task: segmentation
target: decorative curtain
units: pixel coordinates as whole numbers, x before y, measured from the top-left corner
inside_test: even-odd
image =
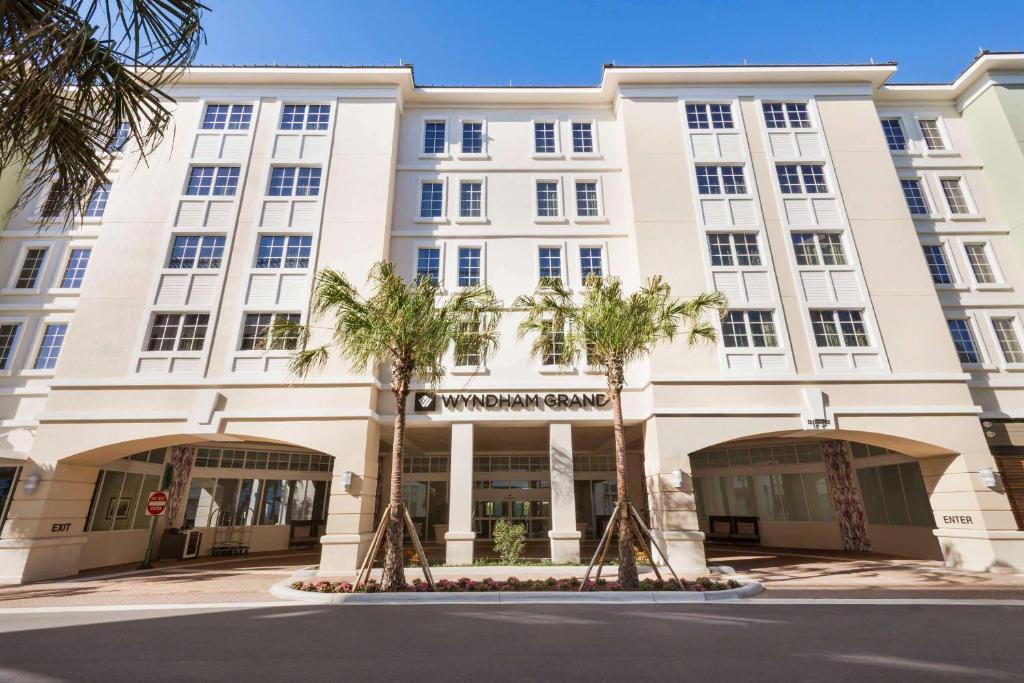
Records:
[[[190,446],[175,446],[170,448],[169,463],[173,469],[173,473],[168,495],[167,514],[166,518],[168,527],[178,527],[178,516],[190,482],[192,469],[195,463],[196,449]]]
[[[866,513],[854,479],[855,473],[846,444],[842,441],[831,441],[822,443],[822,450],[826,471],[829,494],[838,519],[845,549],[856,551],[871,551],[871,544],[866,527]]]

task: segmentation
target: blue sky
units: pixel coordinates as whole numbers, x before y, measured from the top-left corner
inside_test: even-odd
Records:
[[[413,63],[418,84],[597,84],[603,63],[634,64],[838,63],[898,60],[897,82],[950,81],[982,47],[992,50],[1024,50],[1024,0],[882,2],[778,0],[773,2],[726,0],[663,2],[569,2],[522,0],[491,2],[388,0],[353,2],[341,0],[205,0],[213,10],[204,21],[209,43],[200,51],[198,63],[383,64]]]

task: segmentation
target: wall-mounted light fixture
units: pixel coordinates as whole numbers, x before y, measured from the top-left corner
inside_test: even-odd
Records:
[[[34,472],[25,478],[23,488],[26,493],[31,494],[37,490],[41,478],[38,472]]]
[[[992,488],[996,488],[998,485],[997,477],[992,468],[983,468],[978,470],[978,473],[983,484],[987,487]]]
[[[341,481],[343,489],[346,493],[350,491],[352,483],[353,477],[353,473],[350,471],[344,471],[341,475]]]
[[[684,475],[682,469],[677,468],[677,469],[672,470],[670,477],[671,485],[675,488],[682,488],[684,479]]]

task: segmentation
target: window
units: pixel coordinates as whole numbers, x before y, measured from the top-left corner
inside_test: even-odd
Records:
[[[949,285],[954,283],[954,279],[946,258],[945,250],[942,245],[923,245],[923,251],[929,271],[935,284]]]
[[[930,212],[926,197],[924,193],[920,179],[914,178],[900,180],[904,196],[909,210],[912,215],[928,215]]]
[[[982,363],[980,355],[971,326],[967,319],[957,319],[948,319],[947,324],[959,359],[961,363],[972,364]]]
[[[303,105],[287,104],[283,106],[280,130],[327,130],[330,116],[330,105]]]
[[[557,152],[555,133],[555,122],[535,122],[534,127],[534,137],[535,147],[534,152],[537,154],[553,154]]]
[[[770,348],[779,346],[772,311],[729,311],[723,319],[722,326],[722,337],[725,348]]]
[[[542,337],[545,339],[542,363],[545,366],[555,366],[564,365],[566,361],[565,352],[565,336],[564,331],[553,331],[553,322],[547,321],[543,324]]]
[[[222,262],[225,240],[225,236],[211,235],[182,235],[175,237],[167,267],[171,269],[190,269],[195,268],[208,269],[219,268]]]
[[[209,323],[209,314],[160,313],[155,315],[146,347],[146,351],[199,351],[203,349]]]
[[[15,345],[20,329],[20,324],[16,323],[2,323],[0,326],[0,370],[9,370]]]
[[[966,243],[964,248],[976,282],[978,284],[995,284],[998,280],[988,255],[988,250],[986,244],[982,243]]]
[[[731,194],[746,194],[746,189],[743,166],[737,165],[698,165],[696,170],[699,194],[706,195]]]
[[[1020,364],[1024,363],[1024,350],[1021,345],[1020,339],[1017,333],[1016,326],[1013,318],[992,318],[993,329],[1006,363],[1011,364]]]
[[[276,166],[271,169],[271,176],[268,194],[272,196],[319,196],[321,177],[321,167],[311,167]]]
[[[196,166],[191,168],[185,195],[204,196],[212,195],[217,196],[233,196],[236,192],[240,169],[236,166]]]
[[[933,119],[920,119],[919,123],[926,146],[930,150],[944,150],[946,146],[937,120]]]
[[[589,277],[603,278],[603,256],[601,247],[580,247],[581,277],[585,284]]]
[[[823,165],[817,164],[780,164],[776,166],[780,189],[783,194],[820,193],[828,193],[828,188],[825,178]]]
[[[847,263],[843,247],[842,238],[838,233],[792,233],[791,237],[797,262],[799,266],[835,265],[846,265]]]
[[[481,255],[482,251],[480,247],[460,247],[458,250],[458,286],[463,287],[478,286],[481,282]]]
[[[231,105],[223,104],[209,104],[206,108],[201,128],[207,130],[246,130],[250,128],[253,109],[252,105],[242,104]]]
[[[36,247],[27,249],[19,272],[14,284],[14,289],[36,289],[48,249],[44,247]]]
[[[473,320],[460,323],[460,333],[455,342],[455,365],[463,367],[480,365],[482,361],[480,331],[480,321]]]
[[[84,213],[84,217],[91,218],[101,218],[104,214],[111,188],[111,184],[108,183],[99,185],[95,188],[88,202]]]
[[[71,251],[66,264],[60,285],[61,288],[80,288],[88,265],[91,254],[91,249],[87,248],[74,248]]]
[[[870,345],[863,317],[862,311],[856,310],[840,309],[842,310],[819,310],[811,311],[812,330],[818,347],[865,347]]]
[[[439,247],[422,247],[417,250],[416,282],[420,282],[426,280],[435,285],[440,284],[440,257],[441,251]]]
[[[806,103],[763,103],[762,107],[767,128],[807,128],[811,127]]]
[[[595,217],[599,216],[599,207],[597,181],[577,181],[575,184],[577,217]]]
[[[558,183],[556,181],[538,181],[536,185],[537,217],[559,217]]]
[[[540,247],[539,252],[539,278],[540,286],[549,286],[562,279],[562,270],[561,247]]]
[[[130,123],[125,122],[120,124],[112,134],[106,148],[106,152],[113,153],[120,152],[126,144],[131,131]]]
[[[68,323],[51,323],[45,325],[40,345],[33,364],[33,368],[39,370],[46,370],[53,369],[56,365],[68,327]]]
[[[459,217],[463,218],[480,218],[482,215],[482,189],[483,183],[480,181],[461,181],[460,186]]]
[[[440,181],[422,182],[421,189],[420,218],[441,218],[443,215],[443,206],[444,184]]]
[[[945,198],[951,214],[956,215],[966,215],[972,213],[965,195],[961,179],[957,178],[942,178],[940,181]]]
[[[461,152],[464,154],[479,154],[483,153],[483,124],[480,122],[462,122],[462,137]]]
[[[292,268],[308,268],[311,252],[312,237],[307,235],[262,235],[259,240],[255,264],[256,268],[265,269]]]
[[[709,233],[707,238],[712,266],[760,266],[761,262],[758,243],[756,234],[748,233]]]
[[[297,313],[256,313],[246,315],[244,319],[242,334],[240,342],[240,350],[244,351],[255,350],[294,350],[298,344],[298,333],[290,331],[274,335],[272,331],[275,325],[288,324],[298,325],[301,315]]]
[[[730,129],[734,127],[730,104],[686,104],[686,111],[687,121],[689,129]]]
[[[890,151],[906,151],[907,145],[900,118],[883,118],[881,121],[882,128]]]
[[[573,122],[571,125],[572,133],[573,153],[578,154],[590,154],[595,152],[592,126],[592,122]]]
[[[424,125],[424,134],[423,153],[433,155],[441,155],[445,153],[446,149],[446,121],[426,121]]]

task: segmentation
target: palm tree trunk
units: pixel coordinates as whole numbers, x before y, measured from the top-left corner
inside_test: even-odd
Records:
[[[621,401],[621,391],[623,384],[623,368],[621,363],[609,363],[608,372],[609,391],[613,410],[613,427],[615,450],[617,497],[618,508],[620,512],[618,519],[618,581],[624,589],[638,589],[639,582],[634,552],[634,542],[628,506],[628,479],[627,475],[624,430]]]
[[[406,419],[405,415],[409,382],[408,373],[399,366],[392,370],[393,375],[392,388],[395,399],[396,412],[393,435],[388,517],[386,536],[385,557],[381,586],[382,591],[392,591],[405,586],[403,542],[403,530],[402,469],[404,453],[404,443]]]

